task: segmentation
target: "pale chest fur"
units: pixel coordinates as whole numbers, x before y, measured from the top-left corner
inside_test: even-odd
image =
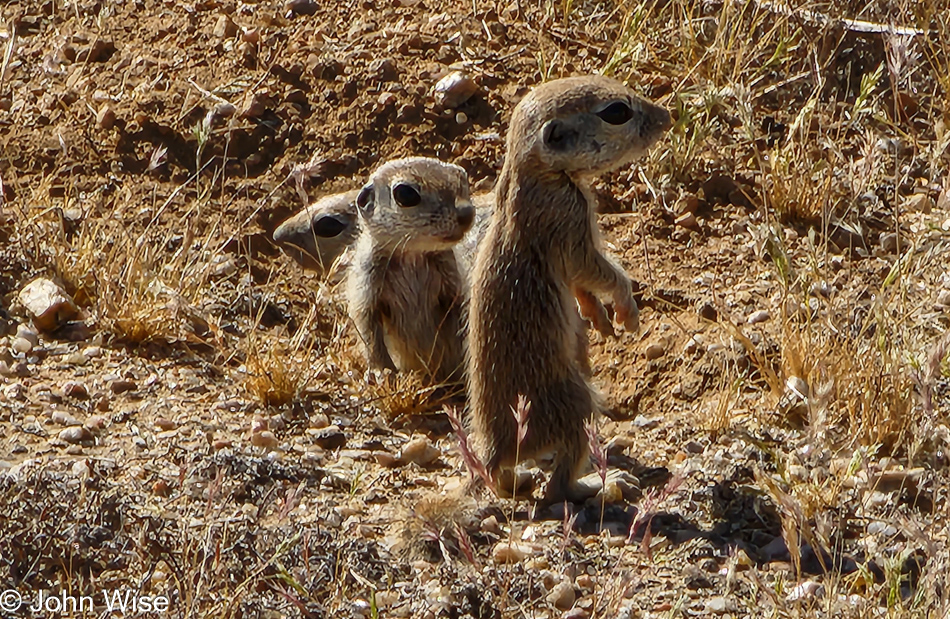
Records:
[[[433,360],[431,356],[441,356],[440,340],[458,338],[461,312],[463,283],[453,251],[403,256],[390,262],[386,270],[379,300],[380,312],[384,327],[386,345],[398,367],[405,369],[422,370]]]

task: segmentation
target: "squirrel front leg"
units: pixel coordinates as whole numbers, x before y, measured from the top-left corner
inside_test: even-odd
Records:
[[[631,279],[617,262],[601,253],[590,238],[583,246],[584,257],[574,263],[580,267],[571,279],[575,295],[579,289],[606,293],[612,296],[617,321],[623,324],[626,330],[636,332],[639,327],[639,310],[633,297]]]

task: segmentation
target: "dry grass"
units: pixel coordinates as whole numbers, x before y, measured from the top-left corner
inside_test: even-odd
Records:
[[[756,475],[748,482],[759,503],[779,510],[791,574],[741,565],[734,547],[718,594],[737,601],[736,616],[936,617],[950,609],[945,505],[949,414],[936,395],[950,376],[946,317],[934,315],[930,296],[950,254],[946,233],[902,211],[909,193],[950,187],[950,12],[943,0],[891,1],[888,12],[868,3],[795,2],[789,12],[772,2],[521,0],[517,12],[478,1],[477,36],[456,38],[468,64],[490,84],[534,80],[598,71],[622,79],[675,110],[675,125],[639,172],[660,208],[668,195],[697,194],[715,217],[743,215],[759,241],[757,256],[769,264],[774,328],[745,326],[734,315],[709,328],[744,352],[755,374],[730,358],[681,437],[709,440],[709,453],[745,440]],[[601,593],[588,607],[591,617],[619,616],[627,595],[643,603],[642,616],[687,616],[690,599],[657,597],[693,557],[647,533],[640,551],[619,551],[596,537],[578,541],[567,525],[557,552],[512,568],[501,577],[471,567],[490,561],[492,536],[460,516],[472,506],[456,499],[421,501],[403,532],[408,557],[447,563],[426,573],[438,589],[382,559],[369,527],[387,528],[376,507],[359,504],[365,490],[400,488],[387,496],[398,503],[421,474],[386,470],[365,485],[332,481],[326,454],[319,467],[252,457],[235,449],[236,455],[168,451],[155,466],[170,483],[170,516],[147,487],[160,475],[149,468],[124,487],[96,478],[75,488],[60,480],[65,473],[0,482],[0,493],[19,510],[0,525],[0,556],[36,555],[39,567],[21,581],[42,589],[58,578],[100,576],[99,562],[121,559],[140,568],[127,580],[159,587],[155,572],[182,590],[181,617],[263,616],[278,605],[291,616],[375,615],[376,592],[399,589],[421,609],[428,598],[444,600],[446,615],[490,617],[556,616],[538,580],[540,569],[591,572]],[[253,218],[225,220],[235,195],[217,195],[226,174],[210,154],[224,130],[205,124],[191,138],[199,143],[188,164],[204,170],[171,188],[166,199],[142,205],[125,189],[89,197],[70,186],[54,190],[51,174],[9,206],[18,259],[59,280],[88,313],[92,327],[117,342],[200,344],[210,350],[203,363],[239,377],[238,388],[264,413],[276,416],[317,386],[350,434],[377,415],[396,428],[440,408],[452,394],[415,376],[368,376],[358,343],[333,290],[250,253],[222,248],[257,231]],[[896,469],[925,468],[924,490],[937,508],[928,511],[894,493],[885,505],[874,505],[874,480],[888,462]],[[851,574],[804,575],[804,547],[825,548],[836,561],[859,543],[875,556],[884,577],[876,579],[865,561]],[[508,54],[482,44],[483,20],[500,19],[529,62],[505,78],[488,58]],[[721,471],[714,470],[698,486],[648,497],[634,524],[655,518],[659,501],[673,512],[698,502]],[[932,29],[911,38],[818,24],[810,14]],[[48,527],[52,517],[80,531],[123,523],[104,547]],[[296,328],[265,325],[265,308],[278,297],[295,299]],[[896,523],[899,532],[882,548],[869,545],[866,524],[874,519]],[[821,579],[825,597],[795,602],[786,596],[804,578]],[[832,238],[839,225],[864,230],[865,248],[837,248]],[[736,180],[738,195],[706,197],[703,182],[717,174]],[[907,563],[918,550],[928,555],[918,586],[906,592]],[[76,548],[79,571],[63,574],[56,548]],[[878,235],[897,232],[897,251],[882,251]],[[269,77],[264,66],[235,83],[261,84]],[[229,420],[202,419],[203,429],[222,433]],[[380,439],[369,430],[351,452]],[[839,603],[839,595],[861,594],[862,603]],[[290,428],[287,437],[305,444],[309,436]],[[350,524],[331,531],[321,517]],[[23,543],[25,532],[53,541]],[[265,205],[244,201],[242,216]],[[1,412],[26,428],[20,412]],[[159,467],[163,458],[175,463],[173,474]],[[299,490],[310,507],[295,510]],[[836,281],[828,296],[814,288]],[[496,538],[514,536],[516,521]],[[112,505],[97,484],[118,496]],[[805,392],[790,395],[789,379]]]

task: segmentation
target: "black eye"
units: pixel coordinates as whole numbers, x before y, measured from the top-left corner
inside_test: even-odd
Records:
[[[392,187],[392,195],[397,204],[402,207],[413,207],[421,204],[421,196],[417,189],[406,183],[398,183]]]
[[[335,214],[326,214],[314,220],[312,228],[317,237],[326,238],[332,238],[338,236],[350,226],[350,222]]]
[[[622,101],[615,101],[600,111],[595,114],[610,125],[622,125],[629,121],[633,116],[633,111],[629,105]]]

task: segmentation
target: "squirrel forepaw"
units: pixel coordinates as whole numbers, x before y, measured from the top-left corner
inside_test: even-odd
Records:
[[[639,310],[635,301],[631,296],[624,302],[619,302],[615,301],[615,314],[617,322],[621,323],[628,332],[636,333],[639,328]]]

